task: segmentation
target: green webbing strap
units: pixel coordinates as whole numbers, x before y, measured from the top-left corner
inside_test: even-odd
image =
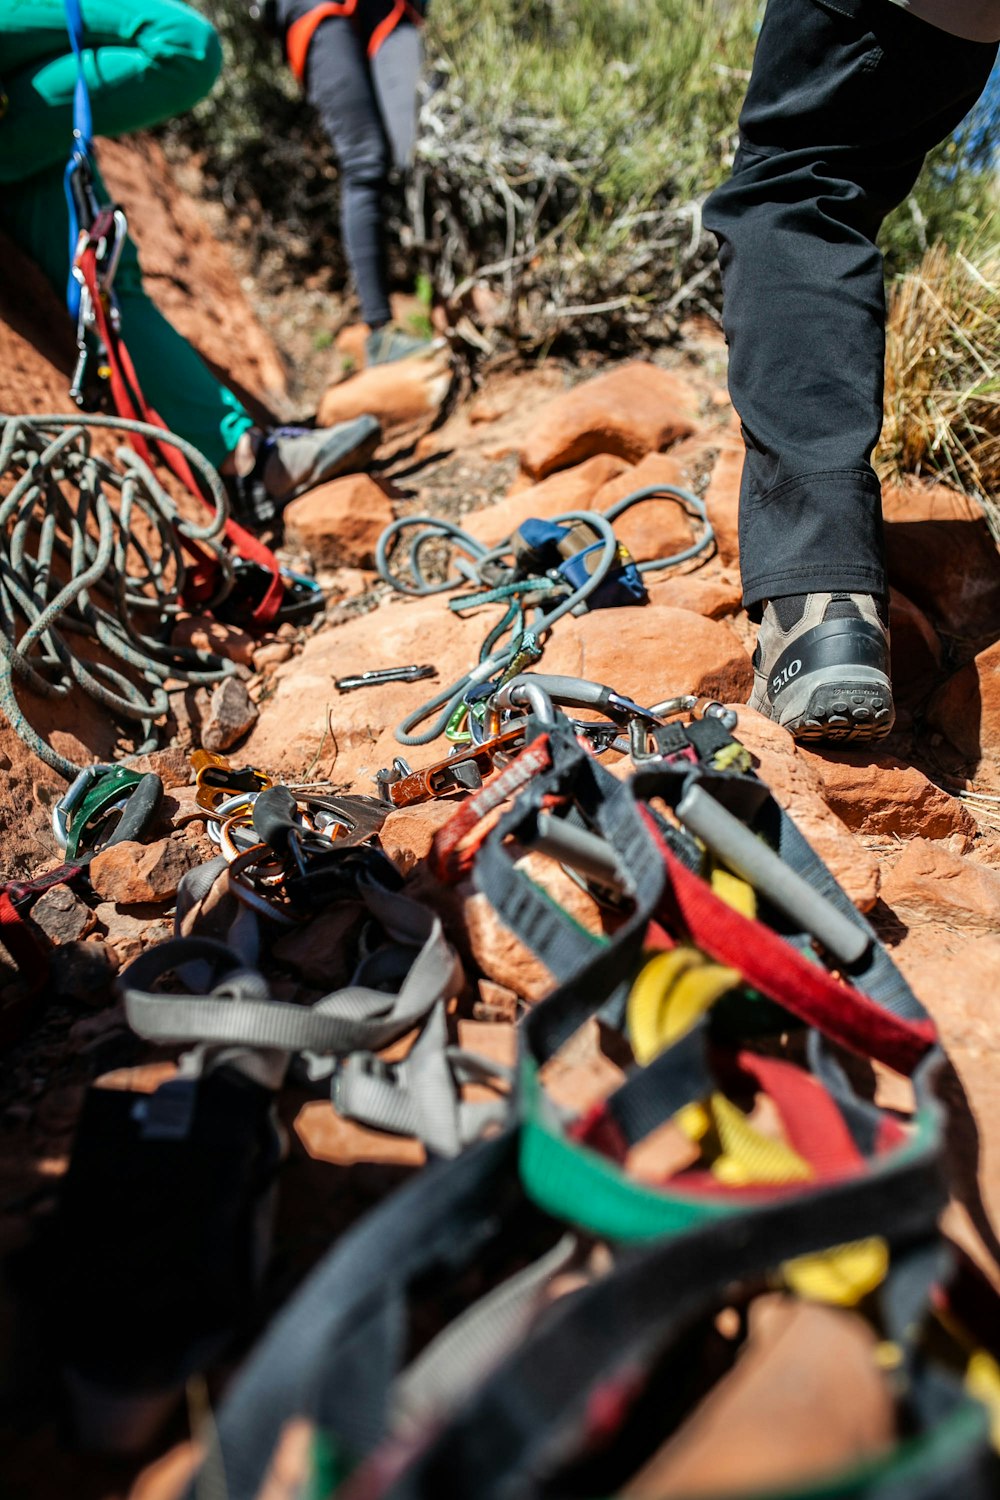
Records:
[[[656,1189],[632,1177],[604,1155],[567,1137],[543,1091],[535,1062],[526,1056],[520,1063],[519,1096],[522,1121],[519,1150],[519,1172],[527,1195],[542,1209],[593,1234],[627,1244],[680,1234],[712,1223],[733,1219],[746,1211],[746,1200],[725,1192],[696,1194],[669,1187]],[[912,1161],[937,1155],[941,1142],[940,1110],[930,1097],[927,1084],[915,1078],[919,1103],[911,1134],[900,1148],[870,1162],[868,1177],[898,1171]],[[804,1216],[808,1215],[810,1202],[824,1189],[805,1186],[797,1195]],[[938,1053],[921,1065],[920,1079],[941,1062]]]

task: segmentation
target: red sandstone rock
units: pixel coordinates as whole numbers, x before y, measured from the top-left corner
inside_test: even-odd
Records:
[[[96,919],[91,909],[66,885],[52,887],[41,895],[31,907],[31,922],[41,929],[52,943],[59,944],[75,941],[86,936],[96,926]]]
[[[100,901],[95,910],[95,918],[105,931],[106,939],[114,948],[120,965],[124,966],[147,947],[172,937],[172,924],[163,918],[159,905],[145,905],[127,909],[118,906],[112,901]]]
[[[130,762],[134,769],[144,772],[151,771],[159,775],[166,792],[185,787],[191,782],[193,774],[189,758],[186,752],[178,746],[165,746],[164,748]]]
[[[513,1025],[517,1019],[519,1000],[516,992],[507,987],[485,978],[481,978],[478,983],[479,998],[474,1005],[474,1017],[478,1020],[497,1022]]]
[[[736,574],[712,564],[707,564],[690,572],[671,568],[660,574],[656,573],[645,575],[644,580],[652,603],[686,610],[716,620],[734,615],[740,608],[742,596],[740,580]]]
[[[575,675],[606,683],[648,705],[680,693],[699,693],[729,702],[745,699],[753,683],[750,658],[730,625],[664,604],[599,610],[557,625],[538,670]]]
[[[426,1158],[423,1146],[416,1138],[389,1134],[337,1116],[329,1101],[316,1101],[305,1105],[295,1119],[295,1132],[310,1157],[339,1166],[350,1166],[360,1163],[414,1167],[422,1166]]]
[[[1000,923],[1000,872],[984,867],[925,838],[918,838],[906,844],[899,859],[882,879],[882,898],[903,921],[910,925],[928,922],[956,928],[996,932]]]
[[[737,564],[739,557],[738,519],[740,486],[744,460],[744,450],[742,442],[729,441],[719,452],[704,498],[709,517],[714,528],[720,559],[726,565]]]
[[[294,649],[291,643],[286,641],[273,641],[260,646],[253,652],[253,664],[255,671],[266,675],[273,671],[278,666],[289,660],[294,653]]]
[[[866,912],[873,906],[879,893],[879,868],[876,860],[852,834],[826,802],[824,784],[816,769],[798,749],[791,735],[767,717],[741,706],[735,736],[753,753],[759,774],[769,787],[778,802],[796,822],[802,833],[859,909]]]
[[[756,1300],[750,1309],[750,1336],[737,1361],[647,1463],[619,1492],[630,1500],[662,1500],[662,1496],[777,1492],[821,1483],[829,1474],[881,1456],[896,1439],[896,1416],[891,1382],[879,1366],[876,1334],[863,1318],[852,1312],[772,1294]]]
[[[450,354],[445,348],[429,358],[411,358],[368,368],[327,389],[320,398],[317,411],[317,425],[330,426],[366,414],[376,416],[387,430],[434,416],[447,396],[452,378]]]
[[[536,484],[515,484],[504,499],[465,518],[464,528],[478,540],[490,546],[497,545],[530,517],[548,519],[565,512],[595,508],[595,497],[614,476],[624,473],[628,476],[634,471],[620,459],[608,454],[599,454],[573,467],[561,470]]]
[[[91,884],[101,900],[128,905],[147,903],[163,904],[175,898],[181,878],[200,861],[199,853],[181,840],[165,839],[153,844],[145,845],[131,841],[125,841],[102,850],[92,860],[89,869]]]
[[[1000,642],[994,642],[947,680],[935,693],[928,708],[928,721],[942,733],[968,762],[979,764],[983,778],[995,787],[1000,781]]]
[[[193,616],[179,622],[172,631],[171,641],[174,646],[184,647],[225,657],[242,665],[248,665],[252,663],[256,643],[251,635],[236,626],[228,625],[207,616]]]
[[[383,487],[366,474],[356,473],[323,484],[292,501],[283,514],[285,536],[289,545],[307,551],[318,565],[332,566],[369,567],[373,565],[376,545],[382,532],[394,519],[392,504]]]
[[[803,748],[798,752],[822,779],[824,800],[853,832],[886,837],[945,839],[956,833],[972,837],[976,831],[975,821],[957,798],[936,787],[921,771],[891,756],[864,751],[829,751],[811,752]]]
[[[889,581],[927,613],[946,632],[966,637],[982,637],[1000,630],[1000,557],[981,509],[975,501],[941,484],[929,485],[914,481],[902,487],[886,489],[883,502]]]
[[[215,688],[210,697],[207,713],[201,724],[200,737],[203,748],[215,752],[223,752],[235,745],[257,720],[258,711],[242,682],[232,677],[226,679]]]
[[[901,700],[918,701],[940,677],[942,651],[940,641],[933,627],[921,609],[896,589],[890,589],[890,633],[892,682],[897,703]]]
[[[390,812],[380,831],[379,837],[383,850],[404,875],[410,874],[429,854],[435,833],[454,816],[460,804],[453,796],[416,804]]]
[[[557,1106],[581,1114],[607,1097],[624,1081],[624,1069],[606,1054],[602,1047],[600,1026],[596,1019],[590,1017],[544,1066],[542,1078],[546,1092]]]
[[[619,366],[559,395],[542,410],[532,432],[520,451],[522,466],[531,476],[539,479],[597,453],[613,453],[633,463],[695,430],[696,404],[690,388],[678,375],[641,361]]]

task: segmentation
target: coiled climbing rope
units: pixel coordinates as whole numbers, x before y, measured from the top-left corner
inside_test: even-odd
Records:
[[[27,721],[14,685],[49,699],[67,699],[80,691],[117,717],[139,724],[138,755],[157,746],[155,721],[169,711],[165,682],[170,678],[194,685],[218,681],[234,672],[233,664],[212,654],[169,645],[169,636],[195,571],[212,573],[212,603],[220,603],[232,585],[232,564],[220,544],[228,507],[219,477],[197,450],[180,438],[137,421],[101,415],[72,413],[0,417],[0,565],[0,709],[27,746],[58,773],[72,780],[79,768],[49,745]],[[90,428],[102,428],[168,443],[180,451],[204,483],[211,509],[201,525],[184,516],[146,463],[128,447],[116,450],[116,463],[92,451]]]

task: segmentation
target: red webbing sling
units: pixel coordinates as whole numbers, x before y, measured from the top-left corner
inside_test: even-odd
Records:
[[[101,236],[99,218],[87,234],[81,237],[75,263],[91,296],[97,332],[107,353],[112,397],[118,415],[129,420],[139,420],[168,431],[165,423],[145,400],[126,344],[111,322],[99,284],[97,270],[97,246]],[[259,565],[271,575],[266,592],[252,612],[254,622],[263,626],[273,621],[285,597],[279,564],[273,553],[254,534],[228,519],[223,532],[233,551],[240,557]],[[210,553],[185,537],[183,545],[195,561],[187,597],[189,603],[204,603],[214,592],[213,574],[216,564]],[[158,455],[179,481],[204,504],[205,496],[186,459],[175,447],[165,443],[158,445]],[[148,463],[154,462],[145,438],[133,433],[130,440],[140,457]]]
[[[908,1076],[936,1042],[936,1031],[931,1019],[906,1019],[892,1013],[807,958],[762,923],[745,917],[717,896],[706,882],[686,868],[673,854],[648,816],[649,826],[662,851],[670,879],[666,903],[673,903],[692,942],[715,962],[738,969],[746,982],[849,1050],[875,1059]]]

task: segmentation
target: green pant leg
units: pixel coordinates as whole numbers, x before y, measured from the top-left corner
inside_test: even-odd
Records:
[[[83,0],[84,69],[91,96],[95,134],[115,136],[153,125],[190,109],[212,88],[221,66],[221,47],[209,21],[175,0]],[[9,108],[0,123],[0,182],[18,181],[67,158],[72,130],[72,107],[78,67],[71,50],[62,0],[5,0],[0,7],[0,53]]]
[[[170,429],[194,444],[214,466],[219,466],[254,422],[235,395],[217,381],[191,346],[159,312],[144,292],[137,252],[130,238],[124,249],[115,284],[122,318],[122,330],[146,399]],[[62,298],[68,274],[68,217],[60,166],[9,187],[0,197],[0,225],[37,262]],[[106,198],[106,190],[99,182],[100,193]]]

